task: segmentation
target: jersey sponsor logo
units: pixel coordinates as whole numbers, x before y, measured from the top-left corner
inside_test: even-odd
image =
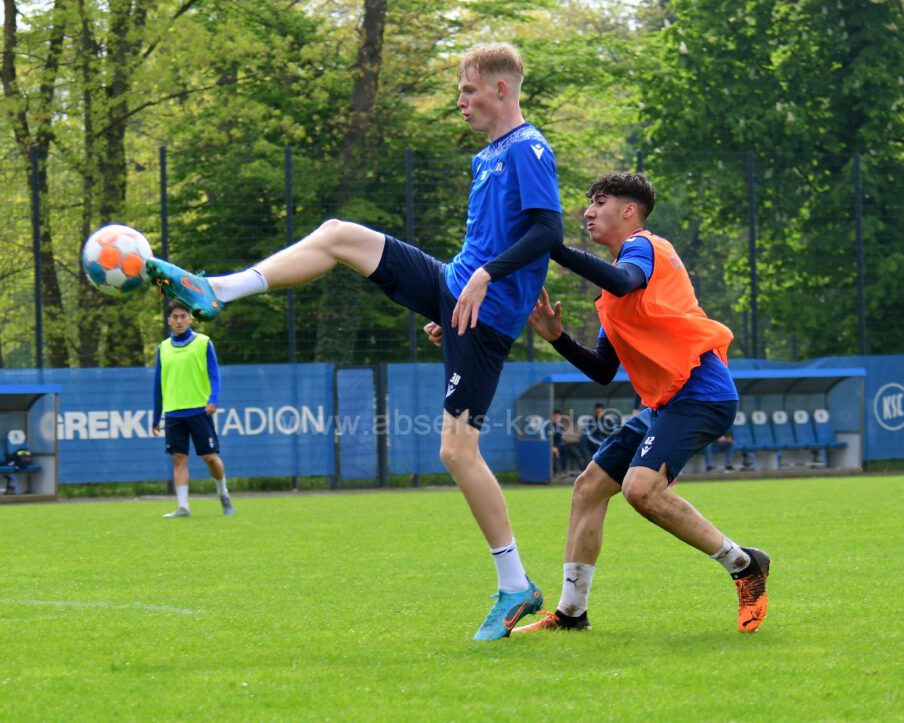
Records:
[[[645,456],[650,450],[655,439],[655,436],[651,436],[646,438],[641,449],[641,457]]]
[[[532,144],[531,147],[538,161],[542,156],[545,150],[545,148],[540,144]]]
[[[461,378],[460,374],[456,373],[453,373],[448,383],[445,397],[447,398],[451,396],[456,390]]]
[[[494,175],[500,175],[504,172],[505,168],[505,164],[500,159],[495,165],[492,170]]]

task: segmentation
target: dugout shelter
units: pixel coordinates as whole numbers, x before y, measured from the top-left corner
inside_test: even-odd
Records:
[[[862,466],[864,425],[863,406],[865,367],[837,367],[829,368],[731,369],[739,394],[739,414],[734,427],[736,452],[744,452],[752,469],[777,471],[817,467],[855,470]],[[553,374],[525,390],[516,400],[516,410],[520,423],[517,441],[518,471],[521,482],[546,483],[553,479],[551,442],[543,432],[544,421],[551,419],[554,408],[569,410],[578,421],[592,413],[594,405],[601,402],[610,410],[616,410],[624,416],[632,413],[635,395],[627,375],[621,369],[611,383],[603,386],[578,373]],[[704,470],[698,454],[687,465],[685,473],[694,473]]]
[[[0,384],[0,502],[44,501],[56,498],[58,489],[57,466],[57,418],[61,386],[42,384]],[[31,458],[28,465],[18,465],[11,462],[17,450],[27,449]]]

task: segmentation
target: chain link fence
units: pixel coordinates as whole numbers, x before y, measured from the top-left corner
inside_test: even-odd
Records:
[[[899,313],[904,297],[896,273],[904,259],[904,180],[901,169],[874,164],[871,154],[780,157],[749,153],[688,153],[679,157],[644,153],[624,165],[642,169],[657,186],[658,202],[648,226],[673,242],[688,268],[706,313],[728,324],[736,334],[733,356],[796,360],[828,355],[904,353],[904,324]],[[218,275],[245,268],[308,233],[328,217],[355,220],[417,245],[442,260],[452,259],[464,238],[471,155],[422,149],[372,150],[355,158],[310,156],[296,149],[262,149],[188,149],[173,154],[162,148],[154,163],[130,164],[121,217],[106,219],[137,227],[149,237],[156,254],[192,269]],[[155,346],[166,334],[162,300],[155,290],[140,291],[126,299],[106,298],[89,287],[79,266],[81,241],[91,232],[93,190],[65,158],[33,156],[9,156],[0,167],[0,180],[7,192],[0,208],[2,247],[0,258],[0,365],[4,368],[138,366],[152,363]],[[197,326],[213,337],[223,364],[249,364],[324,361],[346,364],[440,360],[439,352],[419,333],[422,320],[388,300],[372,284],[341,268],[305,286],[236,301],[217,321]],[[552,264],[548,284],[552,297],[564,299],[568,328],[590,346],[599,330],[592,303],[599,290]],[[553,351],[526,331],[514,347],[512,359],[557,358]],[[566,243],[590,247],[581,224],[582,205],[566,208]],[[578,198],[583,189],[562,188],[564,198]]]

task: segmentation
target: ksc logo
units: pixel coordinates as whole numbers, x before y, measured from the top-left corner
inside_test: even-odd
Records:
[[[874,399],[873,409],[876,420],[883,429],[890,431],[896,431],[904,428],[904,387],[896,383],[889,383],[880,388]]]

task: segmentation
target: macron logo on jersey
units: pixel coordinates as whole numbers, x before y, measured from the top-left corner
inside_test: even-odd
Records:
[[[646,438],[643,444],[641,451],[641,457],[645,456],[650,450],[655,439],[655,436],[651,436]]]
[[[540,144],[532,144],[531,147],[538,161],[542,156],[545,150],[545,148]]]
[[[457,386],[461,380],[461,376],[457,373],[453,373],[450,379],[449,383],[447,387],[446,398],[452,395],[456,390]]]

